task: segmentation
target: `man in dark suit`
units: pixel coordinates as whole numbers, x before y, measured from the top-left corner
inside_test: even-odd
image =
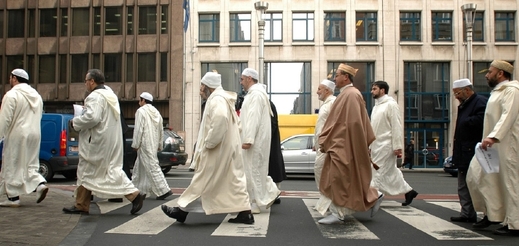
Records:
[[[458,192],[461,208],[460,217],[451,217],[450,220],[456,222],[465,222],[474,223],[478,219],[472,201],[466,181],[467,171],[471,160],[475,153],[475,145],[482,140],[483,127],[483,123],[487,101],[486,97],[476,94],[473,89],[472,83],[467,79],[455,80],[453,86],[453,94],[460,103],[458,107],[458,114],[456,122],[456,127],[454,135],[453,151],[452,162],[458,167]]]

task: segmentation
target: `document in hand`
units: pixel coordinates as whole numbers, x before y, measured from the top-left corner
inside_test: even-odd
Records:
[[[489,174],[492,173],[499,173],[499,158],[497,150],[495,148],[487,147],[486,151],[481,147],[481,143],[477,143],[476,148],[475,154],[478,161],[485,173]]]
[[[73,104],[74,110],[74,117],[77,117],[82,115],[83,113],[84,108],[83,105]]]

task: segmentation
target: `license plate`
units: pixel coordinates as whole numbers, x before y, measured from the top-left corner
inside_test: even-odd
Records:
[[[181,152],[184,152],[184,146],[180,146],[179,148]]]
[[[77,152],[78,150],[78,146],[69,146],[69,151],[73,152]]]

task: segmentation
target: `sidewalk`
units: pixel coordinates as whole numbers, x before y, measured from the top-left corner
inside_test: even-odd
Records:
[[[4,246],[33,245],[42,245],[47,246],[58,245],[71,231],[79,221],[80,215],[71,215],[62,213],[62,208],[73,205],[74,200],[73,196],[73,190],[63,188],[59,186],[49,185],[49,191],[45,199],[39,204],[36,203],[36,193],[20,196],[21,207],[13,208],[0,207],[0,245]],[[0,198],[5,200],[5,197]]]

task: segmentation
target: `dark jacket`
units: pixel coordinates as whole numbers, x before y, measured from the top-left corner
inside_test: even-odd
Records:
[[[280,141],[280,135],[278,123],[278,118],[277,111],[273,103],[270,100],[270,105],[273,112],[273,116],[271,118],[271,141],[269,161],[269,170],[268,175],[272,178],[275,183],[279,183],[287,178],[285,170],[284,160],[282,155]]]
[[[463,103],[458,106],[458,114],[456,122],[456,129],[454,134],[454,138],[452,162],[457,166],[459,171],[467,171],[471,160],[475,153],[475,145],[482,140],[483,127],[483,123],[487,101],[486,97],[479,95],[475,93]]]

